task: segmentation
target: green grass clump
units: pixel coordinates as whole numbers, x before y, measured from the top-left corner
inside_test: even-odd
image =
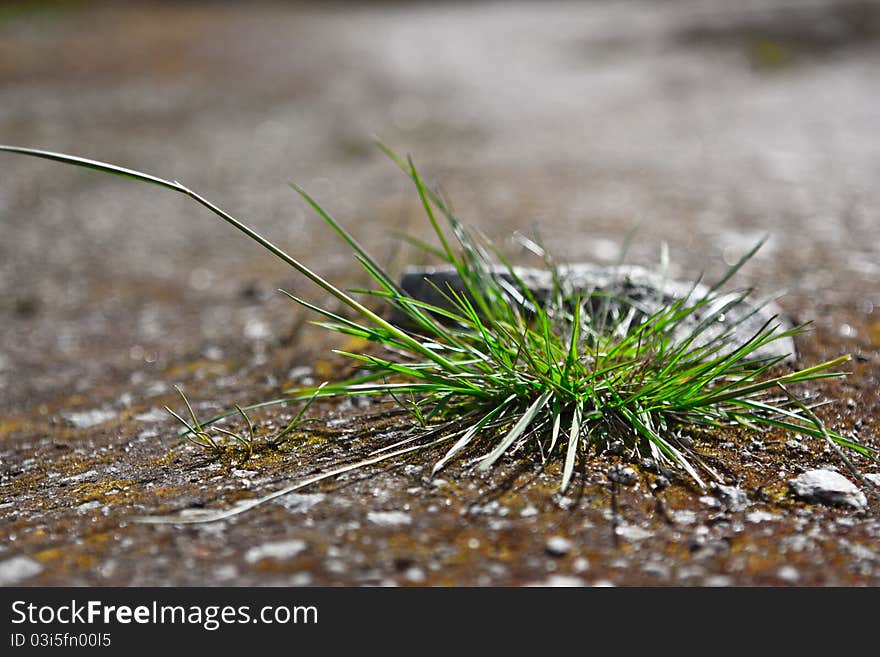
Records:
[[[658,464],[678,466],[702,487],[706,475],[721,480],[680,438],[688,428],[743,426],[752,430],[781,429],[825,439],[870,457],[871,450],[824,427],[812,411],[789,392],[789,385],[843,375],[834,369],[848,360],[848,356],[781,374],[783,356],[763,357],[758,352],[768,343],[800,333],[805,328],[784,329],[773,320],[738,345],[733,324],[720,333],[710,332],[733,307],[744,302],[748,291],[734,294],[721,290],[758,248],[751,250],[704,294],[691,293],[649,314],[630,301],[596,293],[570,293],[553,265],[548,263],[556,283],[549,299],[536,299],[496,247],[458,220],[441,198],[426,186],[412,163],[384,150],[412,180],[438,245],[412,240],[456,270],[465,291],[435,289],[445,301],[441,306],[411,297],[318,202],[302,189],[295,188],[347,245],[375,285],[371,289],[343,291],[227,213],[183,185],[113,165],[61,154],[10,147],[1,149],[82,166],[151,183],[186,194],[272,252],[351,310],[346,317],[285,292],[292,300],[320,316],[319,327],[369,342],[370,348],[358,353],[338,351],[359,364],[359,374],[354,379],[288,391],[289,397],[248,407],[299,399],[369,395],[393,398],[408,409],[415,421],[413,430],[403,441],[358,464],[347,465],[259,500],[263,501],[334,474],[413,451],[445,445],[445,452],[434,464],[435,473],[455,458],[470,455],[482,471],[512,454],[562,462],[561,490],[569,486],[577,459],[590,448],[621,440],[634,452],[651,456]],[[211,449],[210,437],[194,416],[191,424],[181,418],[194,440]]]

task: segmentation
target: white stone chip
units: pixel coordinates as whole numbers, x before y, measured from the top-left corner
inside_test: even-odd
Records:
[[[263,559],[270,558],[280,560],[290,559],[296,556],[305,550],[307,546],[306,542],[300,539],[291,539],[291,540],[272,542],[253,547],[248,550],[245,555],[245,561],[248,563],[255,563]]]
[[[790,488],[797,496],[807,501],[828,504],[849,506],[858,510],[864,509],[867,505],[866,495],[850,481],[839,473],[829,470],[817,469],[808,471],[789,481]]]
[[[0,586],[9,586],[17,584],[22,581],[38,574],[44,569],[38,562],[26,556],[20,555],[0,561]]]
[[[411,516],[407,513],[399,511],[376,511],[367,513],[367,519],[375,524],[385,527],[394,527],[410,525],[413,522]]]

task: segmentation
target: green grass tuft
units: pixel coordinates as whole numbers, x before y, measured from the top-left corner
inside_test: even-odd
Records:
[[[434,472],[468,453],[482,471],[515,454],[528,458],[557,459],[562,463],[561,491],[570,484],[577,460],[590,449],[621,440],[634,454],[650,455],[660,465],[678,467],[702,487],[706,477],[721,480],[680,438],[690,428],[744,426],[751,431],[782,429],[824,439],[874,459],[871,450],[826,428],[808,408],[788,391],[791,385],[845,375],[835,369],[849,360],[848,355],[798,370],[781,373],[783,357],[760,357],[757,352],[768,343],[800,333],[805,328],[783,329],[771,321],[744,342],[731,344],[736,335],[732,329],[708,336],[706,330],[733,306],[744,302],[745,294],[732,296],[721,289],[761,245],[754,247],[703,296],[692,293],[647,316],[625,299],[610,299],[597,293],[568,294],[550,258],[546,259],[557,285],[549,299],[537,300],[493,244],[458,220],[441,198],[427,187],[412,162],[379,145],[412,181],[439,247],[417,238],[411,241],[456,270],[465,290],[437,289],[445,303],[438,305],[410,297],[339,222],[302,188],[295,189],[346,244],[375,285],[371,290],[343,291],[222,210],[183,185],[121,167],[67,155],[10,147],[0,148],[132,178],[186,194],[269,250],[350,309],[353,320],[285,292],[290,299],[320,316],[316,324],[328,330],[367,341],[372,347],[357,353],[337,351],[360,365],[357,378],[287,391],[287,397],[248,407],[315,398],[371,395],[394,399],[414,417],[413,434],[363,464],[445,444],[445,451],[434,465]],[[191,424],[178,415],[191,441],[208,449],[217,449],[217,440],[203,427],[219,418],[200,424],[190,409]],[[245,409],[235,408],[250,430],[247,438],[228,433],[247,447],[255,438]]]

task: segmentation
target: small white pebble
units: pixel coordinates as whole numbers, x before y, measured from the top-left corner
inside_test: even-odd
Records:
[[[746,514],[745,518],[749,522],[757,524],[762,522],[775,520],[779,518],[779,516],[764,511],[758,510]]]
[[[585,582],[580,578],[575,576],[558,574],[548,576],[544,581],[535,582],[527,585],[533,587],[581,587],[585,586]]]
[[[552,556],[564,556],[570,552],[572,548],[572,542],[568,539],[562,536],[551,536],[545,543],[545,551]]]
[[[26,556],[21,555],[0,561],[0,586],[11,586],[38,574],[43,570],[43,567],[36,561]]]
[[[292,540],[272,542],[250,548],[245,555],[245,561],[248,563],[255,563],[263,559],[269,558],[281,560],[290,559],[296,556],[305,550],[307,546],[306,542],[300,539],[292,539]]]
[[[732,586],[733,582],[732,578],[726,575],[712,575],[707,577],[703,581],[703,586],[708,587],[727,587]]]
[[[800,579],[800,574],[797,569],[790,565],[786,565],[779,568],[776,575],[781,579],[790,583],[797,583]]]
[[[622,524],[617,527],[615,531],[615,534],[628,541],[634,542],[646,539],[654,535],[649,531],[635,525]]]
[[[396,527],[409,525],[413,522],[411,516],[407,513],[400,511],[376,511],[367,513],[367,519],[375,524],[385,527]]]

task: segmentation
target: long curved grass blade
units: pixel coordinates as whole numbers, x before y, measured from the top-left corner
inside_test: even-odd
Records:
[[[171,181],[149,174],[100,161],[49,151],[5,145],[0,145],[0,151],[22,154],[68,164],[112,174],[122,177],[153,184],[176,191],[186,193],[186,188],[176,181]]]
[[[421,348],[408,334],[367,308],[249,227],[192,190],[179,183],[166,180],[134,170],[107,163],[59,153],[0,145],[0,151],[4,151],[23,154],[96,170],[161,186],[187,195],[242,232],[294,268],[312,282],[364,317],[393,335],[421,355],[437,360],[438,364],[450,369],[458,369],[454,363]]]

